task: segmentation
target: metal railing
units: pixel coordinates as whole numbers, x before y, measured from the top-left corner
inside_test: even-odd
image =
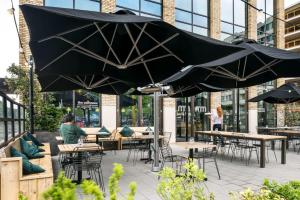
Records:
[[[293,40],[285,43],[285,48],[291,48],[297,46],[299,46],[300,44],[300,39],[295,39],[297,40]]]
[[[26,109],[24,105],[18,103],[1,91],[0,92],[0,147],[2,147],[6,145],[16,137],[18,136],[25,131],[25,113]]]

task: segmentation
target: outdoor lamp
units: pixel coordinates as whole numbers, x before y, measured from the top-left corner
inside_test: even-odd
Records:
[[[14,15],[13,14],[15,10],[14,8],[9,8],[11,9],[7,9],[7,11],[10,15]]]

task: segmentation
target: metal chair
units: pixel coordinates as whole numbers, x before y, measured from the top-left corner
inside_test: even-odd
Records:
[[[214,162],[218,175],[219,179],[221,179],[221,178],[218,166],[216,157],[217,157],[218,152],[218,148],[214,148],[216,147],[212,148],[206,148],[202,150],[204,151],[199,151],[194,153],[193,158],[198,159],[198,167],[201,168],[201,166],[204,172],[205,172],[205,164],[207,163]],[[201,158],[202,160],[202,167],[201,164]]]
[[[144,155],[147,150],[148,152],[150,148],[150,144],[148,143],[144,140],[137,139],[134,133],[134,136],[130,137],[128,137],[128,141],[129,145],[128,153],[126,161],[128,162],[130,159],[132,153],[133,155],[133,164],[135,165],[138,158],[138,154],[140,151],[141,155],[141,159],[143,159],[145,158]]]

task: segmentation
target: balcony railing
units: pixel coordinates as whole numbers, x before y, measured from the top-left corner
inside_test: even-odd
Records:
[[[285,48],[291,48],[297,46],[299,46],[300,44],[300,39],[298,39],[290,41],[285,44]]]
[[[25,106],[18,103],[9,97],[4,93],[0,91],[0,147],[1,147],[7,144],[15,138],[25,131],[25,114],[26,110]]]
[[[291,12],[290,12],[285,15],[285,19],[289,19],[294,17],[300,15],[300,10],[295,10]]]
[[[300,24],[296,24],[296,25],[289,27],[288,26],[285,30],[285,34],[291,33],[296,31],[300,30]]]

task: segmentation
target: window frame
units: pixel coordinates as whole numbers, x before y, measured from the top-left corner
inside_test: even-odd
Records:
[[[126,9],[132,11],[136,13],[138,13],[139,16],[143,16],[142,14],[148,15],[151,16],[162,19],[163,13],[163,1],[161,0],[161,2],[160,3],[156,1],[150,0],[138,0],[139,4],[139,10],[134,9],[127,7],[118,5],[118,4],[117,0],[116,1],[116,9],[120,8],[122,9]],[[160,5],[161,9],[160,10],[161,15],[158,15],[156,14],[143,11],[142,10],[142,1],[145,1],[159,5]]]

